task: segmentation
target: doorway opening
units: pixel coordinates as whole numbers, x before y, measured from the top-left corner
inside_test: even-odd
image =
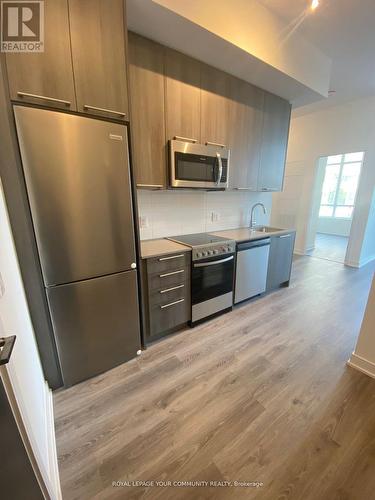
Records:
[[[365,152],[352,152],[354,153],[338,154],[319,158],[313,207],[312,228],[314,239],[314,246],[307,254],[313,257],[344,263],[349,239],[356,199],[358,185]]]

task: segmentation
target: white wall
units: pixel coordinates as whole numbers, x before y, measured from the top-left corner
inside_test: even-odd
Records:
[[[322,189],[324,181],[326,164],[326,158],[324,157],[319,159],[317,163],[317,167],[315,179],[315,185],[313,189],[312,199],[311,218],[310,226],[311,238],[311,246],[307,249],[309,250],[313,249],[315,244],[315,238],[318,231],[319,219],[320,205],[321,201]],[[304,253],[302,250],[300,253]]]
[[[16,342],[8,368],[12,386],[38,465],[47,487],[50,491],[51,497],[56,499],[61,497],[58,477],[54,431],[52,396],[44,378],[26,300],[13,241],[1,184],[0,182],[0,325],[0,336],[16,335]]]
[[[304,254],[305,250],[301,236],[303,232],[303,222],[308,216],[305,200],[306,195],[304,193],[308,192],[309,187],[307,182],[305,166],[303,161],[291,161],[286,163],[283,192],[273,194],[271,218],[271,225],[276,227],[296,229],[295,253]]]
[[[318,217],[317,232],[322,233],[348,237],[350,233],[351,225],[351,219],[342,219],[331,217]]]
[[[212,32],[286,74],[323,95],[327,95],[327,84],[329,80],[331,65],[330,59],[297,32],[290,36],[290,28],[287,23],[262,4],[256,0],[207,0],[203,2],[199,0],[153,0],[156,2]]]
[[[375,334],[374,336],[375,328],[375,277],[373,278],[372,287],[369,296],[365,313],[360,332],[356,347],[348,363],[349,365],[362,371],[375,378]]]
[[[370,242],[362,252],[362,243],[370,240],[371,225],[367,224],[373,196],[375,181],[375,97],[359,100],[300,116],[292,116],[286,168],[286,192],[275,194],[271,220],[271,225],[282,225],[285,219],[293,220],[297,229],[296,242],[296,251],[304,253],[313,247],[315,235],[313,229],[312,207],[314,203],[314,189],[318,168],[319,158],[340,153],[364,151],[365,156],[360,178],[347,253],[346,263],[353,266],[359,266],[372,256],[373,247]],[[293,204],[289,203],[292,198]]]
[[[272,199],[271,193],[260,193],[229,191],[225,192],[185,191],[170,190],[166,191],[156,191],[138,190],[137,194],[141,231],[141,239],[150,239],[182,234],[216,231],[223,229],[242,227],[249,225],[251,206],[260,200],[266,207],[268,213],[265,217],[260,207],[256,209],[256,223],[265,224],[269,222]],[[211,217],[212,211],[218,215],[219,220],[213,222]],[[146,218],[147,227],[141,227]]]

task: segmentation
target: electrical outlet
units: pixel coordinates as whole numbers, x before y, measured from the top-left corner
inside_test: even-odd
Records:
[[[211,221],[214,222],[218,222],[220,219],[220,213],[215,211],[212,211],[211,214]]]
[[[139,216],[139,225],[141,229],[144,229],[149,227],[149,222],[148,217],[144,216]]]

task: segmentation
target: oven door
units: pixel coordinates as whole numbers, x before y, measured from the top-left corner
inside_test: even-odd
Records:
[[[227,187],[228,183],[228,151],[218,151],[211,146],[206,146],[195,144],[182,143],[181,141],[171,141],[170,148],[170,179],[171,187],[211,189],[223,189]]]
[[[192,305],[210,300],[233,291],[234,263],[234,254],[233,254],[205,259],[201,261],[192,263]]]

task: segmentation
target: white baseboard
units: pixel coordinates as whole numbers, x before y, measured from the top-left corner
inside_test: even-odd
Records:
[[[373,255],[371,256],[366,259],[361,260],[360,262],[359,267],[361,267],[375,260],[375,255]]]
[[[375,256],[374,255],[367,258],[360,261],[361,262],[355,261],[353,261],[349,260],[344,262],[345,264],[346,265],[350,267],[359,268],[364,266],[375,260]]]
[[[358,370],[367,375],[373,378],[375,378],[375,363],[372,362],[365,359],[360,356],[359,356],[353,352],[350,359],[348,360],[347,364],[351,367]]]
[[[298,255],[309,255],[307,254],[315,249],[315,245],[312,245],[304,249],[298,248],[295,247],[293,253],[297,254]]]
[[[360,266],[359,262],[357,261],[346,260],[345,259],[344,264],[347,266],[355,268],[359,268]]]
[[[53,488],[54,498],[57,500],[61,500],[62,498],[58,466],[56,442],[54,420],[53,396],[51,390],[46,382],[45,386],[46,388],[46,412],[47,428],[46,428],[48,444],[48,452],[49,472],[49,476],[51,484],[51,488]]]

